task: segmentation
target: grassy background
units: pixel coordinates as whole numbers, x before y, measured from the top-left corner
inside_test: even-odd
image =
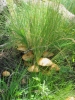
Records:
[[[54,55],[52,59],[51,60],[58,64],[60,68],[61,68],[59,72],[55,72],[54,70],[49,73],[52,73],[48,76],[40,72],[38,73],[30,73],[27,71],[27,67],[20,65],[21,64],[15,66],[14,70],[10,69],[11,71],[11,75],[8,77],[2,77],[0,80],[1,86],[0,84],[1,91],[1,95],[0,93],[1,99],[2,100],[26,100],[64,100],[69,96],[75,96],[75,92],[74,88],[75,84],[75,78],[74,80],[75,74],[73,68],[75,61],[75,54],[74,47],[75,43],[71,40],[75,38],[75,25],[71,23],[68,21],[62,19],[58,12],[53,10],[52,8],[48,7],[46,9],[42,3],[42,7],[38,5],[26,4],[22,3],[21,6],[19,6],[14,10],[13,15],[8,17],[11,21],[10,25],[7,27],[9,36],[10,43],[12,43],[13,44],[9,47],[17,47],[18,43],[21,43],[26,46],[28,50],[31,49],[32,49],[35,56],[33,63],[36,63],[43,53],[43,52],[47,50],[54,53]],[[67,1],[63,0],[65,1],[61,1],[68,9],[74,13],[74,7],[72,4],[73,0]],[[21,82],[24,77],[26,82],[25,84],[21,84]],[[70,4],[70,8],[69,6]]]

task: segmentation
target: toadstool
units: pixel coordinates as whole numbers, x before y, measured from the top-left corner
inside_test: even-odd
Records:
[[[31,72],[39,72],[39,68],[37,66],[33,65],[29,67],[28,66],[28,71]]]
[[[1,74],[6,77],[10,76],[10,72],[9,71],[5,71]]]
[[[43,66],[52,66],[53,63],[50,59],[46,58],[42,58],[38,61],[38,65]]]

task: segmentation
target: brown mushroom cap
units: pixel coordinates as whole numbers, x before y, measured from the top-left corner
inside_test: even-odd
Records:
[[[23,60],[28,61],[32,60],[34,57],[33,53],[30,51],[29,52],[23,55],[22,58]]]
[[[34,68],[34,64],[33,66],[28,67],[28,71],[31,72],[33,72]]]
[[[51,66],[53,63],[50,59],[46,58],[42,58],[38,61],[38,65],[43,66]]]
[[[10,72],[9,71],[5,71],[1,74],[6,77],[9,76],[10,76]]]
[[[55,64],[53,63],[50,69],[51,70],[55,69],[57,71],[61,70],[60,69],[57,64]]]
[[[28,66],[28,71],[31,72],[39,72],[39,68],[37,66],[33,65],[29,67]]]

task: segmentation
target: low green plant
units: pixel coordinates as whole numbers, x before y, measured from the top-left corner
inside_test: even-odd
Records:
[[[74,27],[75,25],[73,25],[67,20],[63,19],[59,13],[58,14],[58,10],[54,10],[54,9],[50,7],[52,6],[45,6],[43,2],[40,6],[39,1],[37,4],[27,3],[21,3],[21,7],[20,5],[15,7],[13,13],[14,14],[9,17],[11,18],[7,17],[10,19],[9,32],[11,43],[17,46],[17,45],[22,44],[27,48],[27,51],[25,52],[32,50],[34,55],[34,63],[35,65],[38,60],[42,55],[44,51],[49,50],[52,52],[54,48],[55,49],[58,51],[57,54],[60,53],[63,48],[63,52],[64,50],[64,48],[68,47],[73,44],[72,41],[68,41],[68,37],[73,38],[75,34],[73,34],[74,32]],[[58,4],[59,6],[59,3]]]
[[[44,51],[48,50],[49,48],[53,46],[55,42],[59,40],[62,36],[60,30],[61,32],[61,26],[62,28],[63,22],[61,17],[62,16],[58,14],[58,11],[54,11],[50,6],[45,7],[43,3],[42,4],[41,6],[39,3],[35,5],[33,4],[27,4],[23,3],[23,4],[15,9],[13,16],[10,17],[10,21],[11,21],[9,29],[13,31],[12,32],[10,35],[12,39],[13,43],[17,45],[21,43],[21,44],[25,45],[28,50],[33,50],[33,52],[35,56],[35,62],[40,58]]]
[[[24,70],[24,67],[22,66],[21,67],[23,67],[23,68],[21,68],[21,71],[19,72],[20,69],[20,65],[17,66],[14,71],[11,71],[11,73],[10,76],[7,77],[6,76],[2,76],[2,78],[0,79],[0,88],[1,90],[0,90],[0,96],[2,100],[9,100],[9,99],[12,99],[13,100],[13,99],[19,99],[22,96],[24,92],[25,93],[25,90],[21,87],[21,81],[22,81],[22,79],[26,76],[26,73],[27,73],[26,69]]]
[[[18,67],[17,65],[14,71],[13,70],[10,76],[8,77],[3,77],[0,81],[0,89],[1,87],[0,93],[1,99],[4,100],[12,99],[17,100],[30,100],[28,99],[33,100],[55,100],[60,99],[62,100],[68,97],[69,96],[73,96],[75,95],[74,93],[74,89],[75,83],[74,85],[73,79],[70,78],[70,75],[72,75],[73,71],[71,71],[68,67],[64,67],[64,65],[61,70],[60,71],[60,72],[51,71],[51,73],[48,77],[45,73],[45,75],[41,73],[40,72],[36,74],[37,73],[30,73],[32,74],[27,73],[26,69],[22,66],[18,65]],[[21,84],[23,78],[27,79],[25,84]],[[21,71],[20,69],[21,67]],[[62,76],[63,74],[63,78]]]

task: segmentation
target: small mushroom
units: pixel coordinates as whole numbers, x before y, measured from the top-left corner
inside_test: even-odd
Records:
[[[28,49],[24,46],[22,45],[18,47],[17,50],[22,51],[26,51]]]
[[[6,77],[10,76],[10,72],[9,71],[5,71],[1,74]]]
[[[33,53],[30,51],[29,52],[23,55],[22,58],[23,60],[28,61],[32,60],[34,57]]]
[[[60,69],[57,64],[55,64],[53,63],[50,69],[51,70],[55,69],[57,71],[61,70]]]
[[[70,97],[66,98],[66,100],[75,100],[75,98],[73,97]]]
[[[28,71],[31,72],[39,72],[39,70],[37,66],[33,65],[29,67],[28,66]]]
[[[42,58],[38,61],[38,65],[43,66],[52,66],[53,63],[50,59],[46,58]]]
[[[33,72],[34,68],[34,64],[33,66],[28,67],[28,71],[31,72]]]

